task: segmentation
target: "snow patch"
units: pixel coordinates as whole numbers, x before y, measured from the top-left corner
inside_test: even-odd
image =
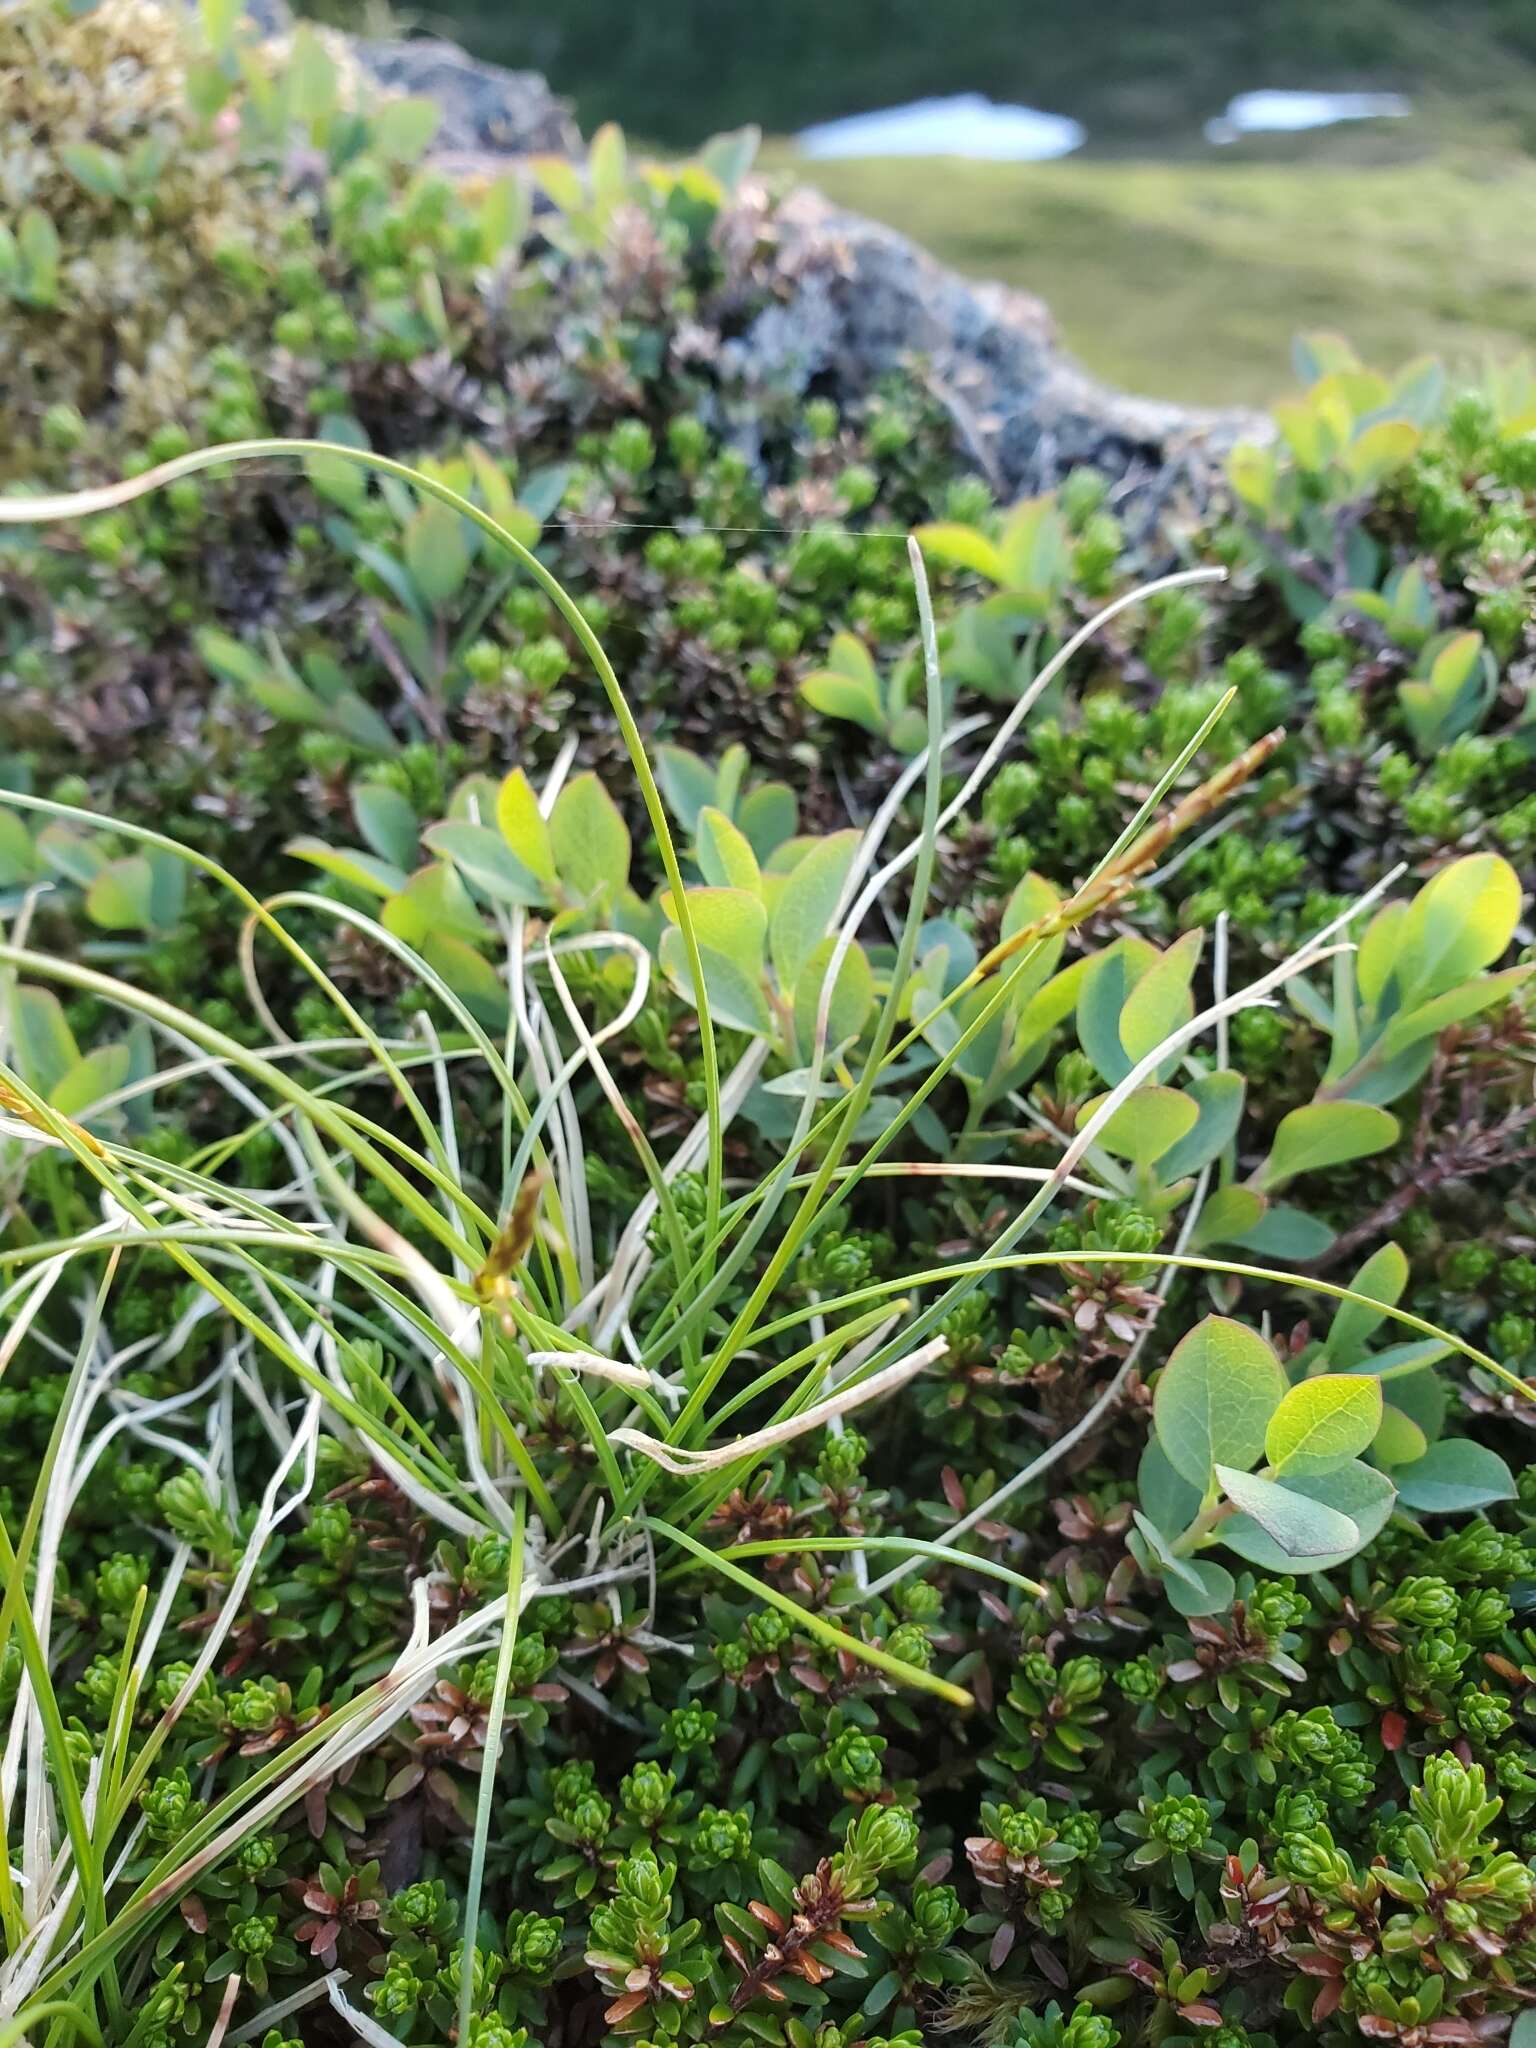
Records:
[[[1022,105],[998,104],[978,93],[920,100],[903,106],[838,119],[808,127],[797,138],[801,150],[810,157],[837,158],[905,156],[943,156],[1000,161],[1042,161],[1062,157],[1078,149],[1086,139],[1086,130],[1075,120]]]
[[[1299,132],[1355,120],[1406,117],[1412,110],[1410,101],[1399,94],[1276,90],[1259,90],[1235,96],[1222,115],[1205,124],[1206,140],[1225,145],[1246,134]]]

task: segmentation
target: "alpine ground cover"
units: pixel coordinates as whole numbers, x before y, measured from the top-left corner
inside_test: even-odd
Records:
[[[1075,471],[1049,497],[994,507],[915,374],[867,398],[748,385],[739,340],[785,284],[744,136],[669,170],[632,162],[610,129],[589,156],[463,187],[430,164],[431,108],[361,102],[339,53],[307,33],[274,63],[210,7],[198,47],[114,2],[7,18],[10,236],[0,246],[11,385],[5,410],[3,1285],[1,2042],[512,2042],[1125,2042],[1522,2041],[1536,1973],[1529,1436],[1536,1328],[1528,898],[1536,823],[1530,632],[1534,385],[1519,368],[1462,391],[1424,362],[1384,377],[1316,338],[1275,441],[1237,450],[1221,501],[1133,542],[1110,479]]]

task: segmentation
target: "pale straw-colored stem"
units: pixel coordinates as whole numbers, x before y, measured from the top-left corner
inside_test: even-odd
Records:
[[[685,1476],[721,1468],[780,1446],[894,1391],[948,1352],[948,1339],[939,1337],[854,1386],[845,1387],[797,1415],[736,1440],[700,1450],[664,1444],[642,1432],[626,1428],[613,1431],[610,1440],[640,1451],[669,1472]]]

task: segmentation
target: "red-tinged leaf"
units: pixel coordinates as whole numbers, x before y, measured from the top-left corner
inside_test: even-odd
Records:
[[[744,1951],[736,1938],[730,1935],[722,1935],[722,1943],[733,1964],[744,1975],[749,1974],[751,1966]]]
[[[1043,1941],[1037,1941],[1031,1944],[1031,1956],[1045,1980],[1058,1990],[1065,1990],[1069,1983],[1069,1975],[1063,1963]]]
[[[604,2016],[606,2025],[616,2026],[646,2005],[648,1995],[643,1991],[626,1993],[611,2004],[606,2010]]]
[[[1167,1666],[1166,1676],[1175,1683],[1191,1682],[1200,1678],[1204,1669],[1195,1659],[1186,1659]]]
[[[1407,1731],[1407,1723],[1405,1717],[1398,1711],[1389,1711],[1383,1715],[1380,1725],[1380,1734],[1384,1747],[1390,1752],[1395,1752],[1401,1749],[1406,1739]]]
[[[1523,1688],[1531,1682],[1522,1669],[1508,1659],[1492,1653],[1484,1655],[1485,1665],[1497,1676],[1506,1682]]]
[[[953,1467],[945,1466],[941,1473],[941,1484],[948,1504],[957,1517],[966,1511],[967,1503],[962,1482]]]
[[[852,1938],[840,1929],[830,1929],[817,1938],[824,1945],[848,1956],[861,1957],[863,1952]]]
[[[1313,2004],[1311,2016],[1314,2024],[1320,2024],[1337,2010],[1342,2000],[1343,1986],[1342,1979],[1337,1977],[1322,1986]]]
[[[195,1893],[186,1895],[179,1903],[182,1916],[190,1929],[199,1934],[206,1934],[209,1924],[207,1910],[201,1899]]]
[[[777,1935],[782,1935],[785,1930],[785,1921],[775,1910],[764,1902],[759,1900],[751,1900],[746,1910],[757,1920]]]
[[[1197,2001],[1189,2004],[1180,2005],[1177,2009],[1180,2016],[1192,2024],[1203,2027],[1216,2026],[1221,2025],[1221,2015],[1216,2008],[1203,2001]]]
[[[786,2003],[786,1993],[776,1984],[770,1980],[761,1985],[760,1990],[765,1995],[774,2003]]]
[[[989,1952],[989,1967],[995,1970],[1001,1967],[1015,1945],[1016,1931],[1011,1922],[1006,1922],[996,1930]]]

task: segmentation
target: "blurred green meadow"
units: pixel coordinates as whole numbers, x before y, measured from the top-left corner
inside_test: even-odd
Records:
[[[1155,163],[1077,160],[1016,164],[901,158],[804,162],[782,143],[765,149],[767,164],[812,182],[837,202],[903,229],[960,271],[1017,284],[1046,300],[1069,347],[1095,374],[1148,394],[1203,403],[1264,403],[1289,387],[1288,339],[1296,330],[1323,327],[1347,333],[1366,360],[1389,365],[1426,351],[1471,368],[1491,353],[1503,359],[1536,339],[1536,288],[1529,224],[1536,215],[1536,162],[1514,152],[1481,155],[1466,148],[1407,164],[1357,165],[1240,161]]]

